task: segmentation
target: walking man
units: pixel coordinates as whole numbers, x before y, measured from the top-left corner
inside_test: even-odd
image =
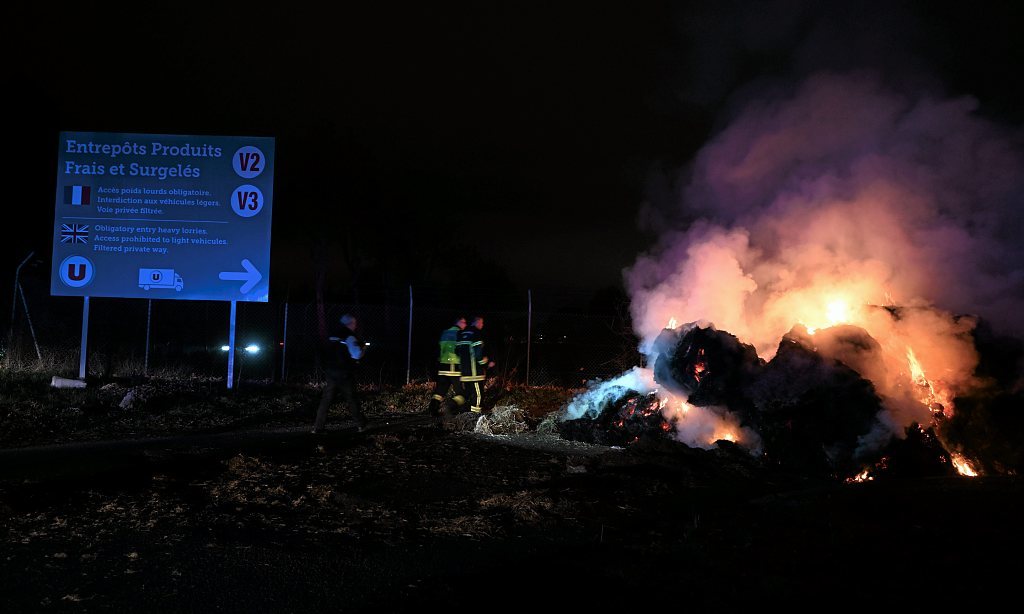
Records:
[[[365,431],[368,422],[361,409],[357,393],[355,379],[359,361],[363,356],[365,346],[356,335],[357,319],[350,314],[344,314],[339,321],[340,325],[331,332],[324,346],[325,385],[312,430],[314,434],[323,431],[326,422],[327,414],[335,398],[339,393],[345,402],[360,431]]]

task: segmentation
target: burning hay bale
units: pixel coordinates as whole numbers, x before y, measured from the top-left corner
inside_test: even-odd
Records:
[[[616,445],[621,446],[637,441],[641,435],[650,432],[663,433],[671,430],[671,426],[663,417],[661,411],[661,401],[656,393],[642,394],[632,391],[624,391],[623,397],[606,399],[595,418],[586,417],[564,421],[558,424],[559,434],[566,439],[606,445]]]
[[[864,328],[851,325],[838,325],[818,330],[812,337],[803,325],[796,325],[784,338],[796,340],[803,346],[812,348],[824,358],[836,360],[850,368],[868,381],[885,381],[887,374],[881,346]]]
[[[976,388],[968,395],[954,397],[949,386],[937,379],[928,379],[911,346],[899,347],[897,359],[862,327],[842,323],[814,330],[798,324],[783,338],[770,362],[759,359],[754,348],[709,324],[696,322],[662,330],[652,346],[655,357],[652,370],[635,369],[607,382],[597,382],[567,405],[556,427],[562,438],[606,445],[627,445],[645,438],[673,439],[692,447],[711,449],[717,438],[736,443],[774,465],[805,474],[843,478],[868,471],[890,471],[897,475],[947,475],[953,468],[962,475],[1014,474],[1024,469],[1024,453],[1019,443],[1024,437],[1024,397],[1020,364],[1024,364],[1024,345],[999,344],[1007,363],[982,360],[975,379],[994,383]],[[893,438],[893,403],[900,403],[932,421]],[[941,362],[925,367],[941,373]]]
[[[983,384],[971,394],[957,397],[955,414],[948,419],[939,421],[936,427],[937,435],[947,449],[961,452],[959,471],[963,474],[1019,474],[1024,472],[1024,358],[1024,341],[995,334],[984,320],[972,332],[974,343],[980,356],[975,375]]]
[[[693,323],[674,329],[665,329],[654,344],[660,352],[653,370],[654,383],[673,393],[669,398],[658,392],[643,393],[625,388],[610,388],[601,395],[594,395],[582,418],[565,420],[558,425],[559,434],[568,439],[611,445],[635,443],[644,435],[670,436],[691,446],[707,448],[717,439],[743,443],[749,450],[761,445],[768,461],[796,470],[819,475],[845,475],[857,468],[855,457],[861,438],[874,428],[882,403],[869,382],[839,360],[818,352],[805,328],[796,329],[784,338],[775,357],[768,364],[758,357],[754,348],[726,332]],[[867,363],[879,345],[863,331],[850,326],[821,339],[829,354]]]
[[[798,326],[783,339],[774,358],[768,364],[758,357],[753,347],[742,343],[734,335],[713,328],[690,324],[675,330],[675,344],[668,343],[664,333],[660,338],[664,353],[659,356],[653,373],[657,383],[687,397],[688,404],[700,407],[721,406],[740,418],[742,425],[752,428],[760,434],[766,457],[772,462],[813,474],[843,474],[856,468],[854,457],[861,437],[871,431],[882,405],[871,383],[840,360],[849,361],[866,369],[877,355],[879,344],[862,329],[850,326],[830,330],[827,334],[812,337],[804,327]]]
[[[940,421],[937,426],[937,434],[947,449],[960,451],[954,462],[959,464],[957,468],[960,473],[966,475],[991,474],[1020,474],[1024,469],[1024,393],[980,393],[969,397],[957,399],[957,409],[952,418]]]
[[[659,354],[654,367],[654,377],[656,382],[671,392],[684,396],[690,404],[697,406],[725,406],[734,411],[740,411],[750,405],[742,392],[744,385],[757,377],[764,367],[764,361],[758,357],[753,346],[741,343],[734,335],[716,329],[710,325],[703,328],[695,323],[674,330],[666,329],[654,344],[664,350]]]
[[[845,475],[856,468],[855,453],[861,437],[871,430],[882,407],[871,383],[864,379],[854,370],[835,360],[825,358],[811,347],[800,337],[787,335],[781,342],[777,353],[757,379],[746,385],[745,390],[756,410],[753,418],[761,435],[765,453],[774,462],[813,473]]]
[[[907,428],[903,439],[893,439],[883,451],[881,459],[868,472],[869,477],[875,475],[894,478],[915,477],[936,477],[956,475],[956,471],[950,454],[944,449],[932,428],[925,428],[916,424]]]

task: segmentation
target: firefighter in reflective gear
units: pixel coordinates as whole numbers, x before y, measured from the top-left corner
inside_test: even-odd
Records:
[[[493,362],[489,360],[485,353],[481,332],[484,322],[482,316],[474,316],[471,325],[459,333],[456,349],[460,359],[461,374],[460,379],[464,392],[470,400],[470,408],[472,412],[481,413],[484,386],[487,368],[495,366]]]
[[[460,381],[460,359],[456,351],[457,337],[460,331],[464,330],[468,324],[465,317],[458,317],[453,326],[441,332],[439,343],[440,350],[439,357],[439,364],[436,382],[432,398],[428,407],[428,413],[432,416],[441,416],[441,407],[450,388],[454,391],[453,403],[460,408],[465,402]]]

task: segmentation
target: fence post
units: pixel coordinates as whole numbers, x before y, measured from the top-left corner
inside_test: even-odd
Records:
[[[282,347],[281,370],[281,382],[284,383],[286,370],[286,354],[288,342],[287,340],[288,326],[288,311],[289,305],[286,300],[284,307],[284,321]]]
[[[31,319],[27,301],[24,294],[23,288],[19,282],[17,287],[21,297],[26,316],[26,320],[28,324],[30,333],[32,337],[35,350],[37,355],[37,358],[41,363],[42,359],[38,342]]]
[[[532,344],[532,289],[528,289],[528,308],[527,353],[526,378],[526,387],[530,385],[531,350]]]
[[[412,334],[413,312],[413,290],[411,284],[409,287],[409,308],[408,331],[407,360],[407,366],[406,385],[409,385],[411,373],[411,356]]]
[[[18,294],[20,286],[19,281],[20,269],[30,260],[34,254],[32,250],[27,257],[18,265],[14,279],[14,290],[12,294],[12,305],[10,325],[8,340],[8,352],[10,352],[10,347],[13,342],[14,327]]]

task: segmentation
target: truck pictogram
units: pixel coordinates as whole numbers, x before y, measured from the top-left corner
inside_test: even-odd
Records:
[[[180,275],[176,274],[173,269],[161,269],[139,268],[139,286],[147,291],[153,288],[172,288],[179,292],[183,289],[183,281]]]

